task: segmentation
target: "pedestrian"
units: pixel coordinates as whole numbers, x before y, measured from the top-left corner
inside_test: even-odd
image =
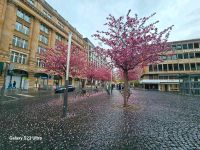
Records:
[[[12,89],[12,82],[10,81],[8,85],[8,89]]]
[[[13,88],[17,89],[16,88],[16,81],[13,81]]]

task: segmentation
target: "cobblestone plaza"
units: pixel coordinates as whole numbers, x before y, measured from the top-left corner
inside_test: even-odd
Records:
[[[127,109],[121,108],[122,98],[119,92],[114,89],[112,96],[107,96],[104,92],[99,96],[89,98],[85,100],[74,102],[70,101],[69,108],[69,113],[74,114],[65,119],[60,118],[62,111],[62,101],[59,97],[49,98],[42,100],[24,100],[2,105],[0,111],[0,130],[1,134],[0,143],[0,149],[98,149],[139,149],[143,150],[147,149],[158,150],[167,149],[192,150],[196,150],[200,149],[200,112],[199,108],[200,104],[199,97],[194,97],[184,96],[168,93],[164,93],[153,91],[144,91],[134,90],[130,101],[129,102],[130,106]],[[26,139],[30,136],[30,140]],[[16,139],[22,137],[23,139]]]

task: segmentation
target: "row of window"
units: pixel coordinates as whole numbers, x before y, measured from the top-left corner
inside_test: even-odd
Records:
[[[61,41],[64,39],[60,34],[56,34],[56,40]]]
[[[26,54],[21,53],[13,51],[12,50],[10,57],[10,61],[14,63],[26,64],[27,63],[27,59],[28,59]],[[45,66],[41,59],[37,58],[36,62],[36,66],[40,67],[44,67]]]
[[[177,54],[170,56],[161,56],[161,59],[164,60],[170,60],[185,59],[200,58],[200,52],[191,52],[189,53],[183,53]]]
[[[179,64],[175,63],[177,64],[163,64],[149,65],[149,72],[153,72],[166,71],[187,71],[194,70],[192,71],[199,70],[200,70],[200,63],[191,63]]]
[[[21,23],[17,22],[16,21],[15,28],[16,30],[20,32],[26,34],[24,35],[29,35],[30,31],[29,27],[26,26]]]
[[[13,46],[25,49],[28,49],[28,41],[24,39],[20,38],[16,36],[13,36],[12,44]]]
[[[38,46],[37,53],[40,54],[40,53],[45,51],[46,49],[44,47],[40,46]]]
[[[45,67],[45,65],[40,58],[37,58],[36,65],[36,66],[41,67]]]
[[[17,16],[22,19],[29,23],[31,22],[31,20],[30,16],[29,16],[24,12],[23,11],[18,9],[17,12]]]
[[[35,0],[27,0],[30,4],[35,5]]]
[[[47,35],[49,32],[48,26],[47,28],[44,24],[40,24],[40,30],[46,33]]]
[[[43,35],[39,35],[39,41],[40,41],[45,44],[48,45],[48,38],[47,37]]]
[[[12,62],[23,64],[26,64],[27,60],[27,55],[17,52],[12,51],[11,53],[10,60]]]
[[[172,46],[172,50],[183,50],[192,49],[196,49],[200,47],[200,43],[187,43],[185,44],[175,44],[177,45],[173,44]]]

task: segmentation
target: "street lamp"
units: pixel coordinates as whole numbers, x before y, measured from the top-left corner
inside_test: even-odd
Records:
[[[65,86],[66,88],[64,92],[64,96],[63,107],[63,117],[66,117],[67,113],[67,109],[68,97],[68,82],[69,82],[68,80],[69,76],[69,72],[70,58],[71,43],[72,38],[72,34],[70,31],[68,38],[68,45],[67,56],[66,69]]]

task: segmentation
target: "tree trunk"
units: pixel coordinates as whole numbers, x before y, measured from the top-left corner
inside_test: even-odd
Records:
[[[128,86],[128,71],[124,70],[124,90],[123,94],[124,100],[124,107],[127,107],[128,105],[128,91],[129,93],[128,89],[129,91]]]

